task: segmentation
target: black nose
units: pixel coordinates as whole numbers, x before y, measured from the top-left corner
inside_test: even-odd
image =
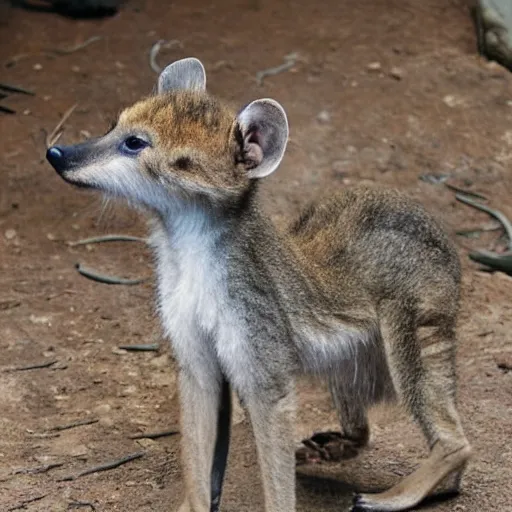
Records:
[[[65,167],[65,160],[63,150],[57,146],[53,146],[48,149],[46,153],[46,157],[49,162],[54,168],[59,173],[63,171]]]

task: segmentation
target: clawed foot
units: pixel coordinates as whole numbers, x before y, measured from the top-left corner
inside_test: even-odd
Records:
[[[340,432],[330,431],[325,432],[320,432],[315,434],[310,438],[302,440],[302,445],[296,451],[296,461],[299,465],[308,463],[335,462],[356,457],[360,447],[357,443],[344,437]]]
[[[354,496],[353,501],[353,505],[351,509],[350,508],[350,512],[360,512],[373,511],[377,511],[378,509],[373,508],[372,505],[367,503],[364,498],[363,495],[358,494]]]
[[[371,495],[356,494],[353,499],[353,505],[349,512],[388,512],[396,510],[402,510],[399,508],[391,507],[387,507],[372,501]]]

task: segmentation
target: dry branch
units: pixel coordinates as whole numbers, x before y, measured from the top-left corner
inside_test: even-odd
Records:
[[[38,474],[45,473],[53,469],[61,467],[65,464],[61,463],[52,463],[54,464],[49,464],[35,467],[31,468],[22,468],[17,470],[13,472],[14,475],[21,474]]]
[[[63,425],[59,425],[51,428],[50,431],[61,431],[71,429],[76,427],[89,425],[97,423],[100,420],[93,418],[88,418],[90,419],[79,420],[69,424]]]
[[[108,275],[102,274],[92,269],[83,266],[78,262],[75,267],[79,273],[85,277],[90,279],[104,284],[119,285],[137,285],[145,281],[145,278],[127,279],[115,276]]]
[[[159,344],[139,344],[137,345],[124,345],[117,347],[120,349],[128,351],[143,352],[155,352],[159,350]]]
[[[133,440],[144,439],[157,439],[159,438],[173,436],[179,434],[179,430],[170,430],[166,431],[150,433],[147,433],[135,434],[128,437]]]
[[[84,476],[113,469],[144,456],[146,452],[138,452],[117,460],[93,467],[85,470],[81,472],[76,475],[71,475],[60,479],[57,481],[71,481]]]
[[[31,503],[44,499],[47,495],[48,494],[43,494],[45,495],[41,495],[28,499],[22,501],[16,505],[7,509],[7,512],[12,512],[17,510],[26,509],[26,506]]]
[[[24,371],[36,369],[43,369],[48,368],[54,365],[59,361],[56,360],[52,360],[52,361],[41,363],[34,364],[21,367],[17,367],[5,370],[6,371]]]
[[[108,235],[83,239],[73,242],[66,242],[71,247],[99,243],[109,242],[124,241],[128,241],[141,242],[145,243],[148,241],[146,239],[129,235],[120,235],[115,234],[111,235]]]
[[[59,122],[52,131],[46,138],[46,147],[48,148],[56,143],[60,137],[62,133],[61,129],[64,124],[71,115],[78,105],[78,103],[76,103],[66,111]]]

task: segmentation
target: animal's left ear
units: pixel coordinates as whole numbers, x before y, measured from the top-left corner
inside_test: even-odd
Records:
[[[279,103],[270,99],[260,99],[251,103],[242,110],[237,117],[237,126],[240,148],[239,160],[246,166],[249,178],[261,178],[270,174],[277,168],[283,157],[287,143],[289,130],[286,113]]]
[[[198,59],[194,58],[185,58],[172,63],[165,68],[161,73],[158,80],[158,93],[160,94],[174,90],[183,90],[204,91],[206,84],[206,76],[204,67]]]

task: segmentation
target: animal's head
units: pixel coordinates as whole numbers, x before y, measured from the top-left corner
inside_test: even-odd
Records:
[[[99,189],[111,195],[123,197],[156,210],[164,210],[177,198],[188,199],[201,198],[216,201],[235,199],[249,189],[252,181],[268,175],[276,169],[284,154],[288,136],[288,122],[283,108],[274,100],[264,99],[253,101],[237,114],[205,91],[205,71],[199,59],[187,58],[173,63],[163,70],[158,80],[158,93],[133,105],[122,112],[114,128],[101,137],[71,146],[54,146],[48,149],[47,158],[56,171],[67,181],[78,186]]]

